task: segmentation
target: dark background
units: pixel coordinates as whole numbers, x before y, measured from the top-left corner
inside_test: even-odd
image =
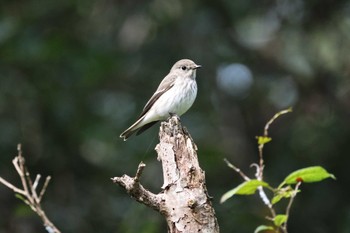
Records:
[[[112,184],[110,177],[135,173],[138,164],[142,159],[147,165],[141,182],[153,192],[159,192],[162,181],[161,169],[154,148],[157,143],[158,126],[124,143],[118,135],[135,120],[146,102],[175,61],[188,57],[204,67],[196,73],[199,90],[195,104],[182,118],[183,124],[188,128],[199,148],[198,153],[201,167],[206,171],[208,193],[215,198],[213,202],[222,232],[253,232],[257,225],[268,223],[264,217],[269,212],[257,196],[235,197],[219,205],[221,195],[241,182],[241,178],[222,161],[226,158],[252,176],[254,171],[249,165],[258,160],[255,135],[261,135],[265,124],[276,112],[292,106],[294,111],[278,119],[269,129],[273,141],[265,146],[265,179],[276,187],[292,170],[319,164],[338,177],[336,181],[330,180],[314,184],[303,184],[292,208],[289,224],[290,232],[306,233],[350,232],[349,148],[350,134],[350,1],[300,0],[252,1],[248,0],[190,1],[180,0],[160,1],[65,0],[55,1],[37,0],[5,1],[0,3],[0,176],[18,185],[19,181],[11,162],[16,153],[16,143],[22,143],[25,156],[33,177],[36,173],[53,176],[43,202],[47,215],[63,232],[122,232],[131,233],[166,232],[165,220],[157,213],[135,202],[119,187]],[[0,233],[22,233],[45,232],[38,217],[5,187],[0,185]],[[282,213],[284,202],[278,210]]]

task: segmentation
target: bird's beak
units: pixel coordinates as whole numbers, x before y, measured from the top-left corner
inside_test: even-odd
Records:
[[[194,65],[193,69],[197,69],[203,67],[200,65]]]

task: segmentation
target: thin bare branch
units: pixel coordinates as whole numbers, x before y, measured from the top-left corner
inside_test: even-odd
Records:
[[[287,113],[292,112],[292,108],[288,108],[288,109],[283,110],[275,114],[266,124],[264,128],[264,137],[268,137],[268,131],[271,124],[280,116]],[[262,180],[263,178],[264,163],[263,154],[263,150],[265,143],[260,143],[258,147],[259,151],[259,168],[260,166],[258,177],[257,175],[257,179]]]
[[[290,212],[293,201],[294,201],[297,194],[300,186],[302,182],[298,182],[295,186],[294,190],[289,201],[288,205],[286,209],[286,213],[285,213],[287,217],[289,217]],[[284,232],[285,233],[287,233],[287,225],[288,219],[287,220],[283,225],[282,228]]]
[[[21,168],[19,166],[19,158],[17,155],[12,161],[13,164],[17,172],[20,176],[23,176]]]
[[[142,174],[144,169],[146,166],[146,164],[141,161],[139,165],[138,164],[138,168],[135,176],[134,179],[135,182],[139,182],[139,180]]]
[[[264,136],[267,137],[268,135],[268,131],[271,124],[280,116],[284,114],[286,114],[292,112],[292,108],[288,108],[288,109],[283,110],[275,114],[266,124],[264,128]]]
[[[238,168],[231,163],[225,158],[224,157],[224,161],[227,165],[229,167],[235,171],[240,174],[240,175],[244,180],[249,181],[250,179],[247,175],[243,174],[245,173],[241,171],[242,170]]]
[[[40,174],[37,174],[36,178],[33,184],[33,188],[35,191],[39,183],[41,176]]]
[[[18,152],[18,156],[14,158],[13,163],[20,177],[22,183],[23,189],[23,190],[26,194],[26,196],[29,202],[31,203],[33,202],[33,198],[31,197],[26,178],[26,173],[24,165],[25,161],[26,160],[22,157],[22,153],[21,144],[18,144],[17,147]]]
[[[23,189],[18,188],[12,184],[1,177],[0,178],[0,182],[12,190],[16,193],[22,195],[21,200],[31,208],[41,219],[46,230],[50,233],[61,233],[55,226],[48,218],[42,208],[40,203],[50,180],[48,176],[38,197],[36,190],[39,184],[41,176],[40,174],[37,175],[33,184],[31,177],[30,179],[30,174],[25,165],[25,160],[22,155],[21,144],[18,144],[17,148],[18,150],[18,155],[14,158],[12,162],[21,180],[22,185]]]
[[[33,184],[30,184],[31,190],[32,195],[35,201],[38,203],[40,202],[38,197],[36,189],[38,185],[39,181],[41,177],[40,173],[39,175],[38,173]],[[31,183],[31,180],[30,181]]]
[[[265,165],[264,164],[263,151],[265,143],[259,143],[258,149],[259,153],[259,164],[252,164],[251,166],[257,167],[256,168],[256,173],[255,175],[258,180],[262,181],[263,179],[263,173]],[[262,200],[264,203],[269,209],[273,218],[277,215],[272,205],[270,200],[267,196],[262,186],[261,185],[258,189],[259,191],[259,195]],[[264,128],[264,132],[263,136],[267,138],[268,138],[268,131],[271,124],[280,116],[284,114],[288,113],[292,111],[292,108],[288,108],[290,109],[283,110],[275,114],[266,124]]]
[[[26,195],[26,193],[22,190],[16,187],[1,177],[0,178],[0,182],[9,188],[13,190],[13,191],[22,195]]]
[[[45,194],[45,192],[50,180],[51,180],[51,177],[49,176],[47,177],[46,178],[46,179],[41,191],[39,195],[38,201],[41,202],[42,199],[44,194]]]

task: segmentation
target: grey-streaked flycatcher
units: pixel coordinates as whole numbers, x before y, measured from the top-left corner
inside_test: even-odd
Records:
[[[197,93],[196,70],[202,66],[195,64],[192,60],[186,59],[182,59],[175,63],[168,74],[161,82],[156,91],[146,104],[141,114],[136,122],[123,132],[120,136],[125,142],[131,135],[137,131],[136,135],[138,135],[152,126],[159,121],[167,119],[172,113],[180,116],[186,112],[192,105],[196,97]]]

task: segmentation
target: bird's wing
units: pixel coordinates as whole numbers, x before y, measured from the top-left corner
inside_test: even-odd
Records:
[[[176,75],[167,75],[162,81],[158,87],[156,91],[150,99],[146,104],[140,116],[141,117],[147,113],[148,111],[159,98],[159,97],[174,86],[175,78],[176,80]]]

